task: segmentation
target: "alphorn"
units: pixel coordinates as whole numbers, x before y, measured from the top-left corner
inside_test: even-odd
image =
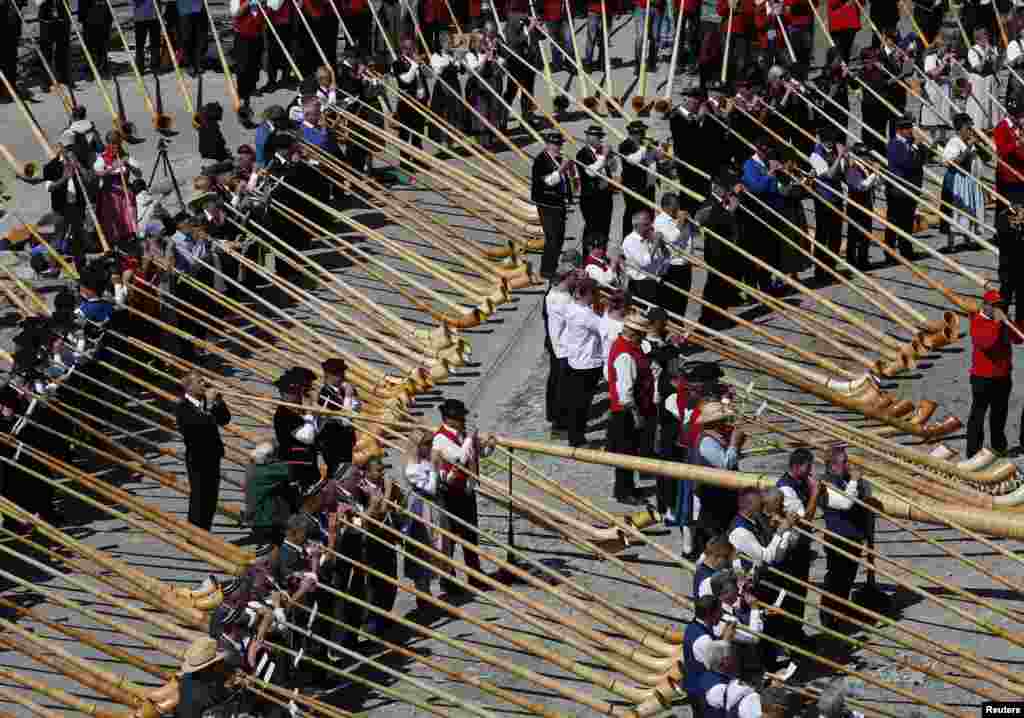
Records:
[[[18,161],[8,147],[4,144],[0,144],[0,154],[7,162],[11,167],[15,175],[27,179],[33,179],[39,176],[41,172],[41,168],[38,162],[28,161],[22,162]]]

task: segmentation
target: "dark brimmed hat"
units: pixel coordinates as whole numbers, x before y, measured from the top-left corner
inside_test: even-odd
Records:
[[[546,143],[560,146],[565,144],[565,139],[561,133],[557,132],[549,132],[544,135],[544,139]]]
[[[661,321],[667,321],[669,317],[667,311],[661,307],[653,307],[647,314],[647,318],[648,322]]]
[[[329,358],[322,363],[321,367],[323,372],[328,375],[338,376],[344,374],[347,370],[347,364],[343,358]]]
[[[598,136],[602,137],[606,135],[606,132],[602,126],[596,124],[592,124],[586,129],[585,134],[588,136]]]
[[[912,118],[905,116],[897,118],[894,122],[894,127],[897,129],[904,129],[909,128],[914,126],[914,122]]]
[[[626,128],[627,132],[631,134],[642,133],[646,133],[648,130],[648,125],[642,121],[638,120],[634,120],[628,124]]]
[[[725,374],[717,363],[702,361],[688,365],[686,372],[687,380],[695,382],[709,382],[716,381],[722,378]]]
[[[0,390],[0,406],[6,406],[16,410],[21,402],[21,396],[19,392],[9,385],[5,385]]]
[[[299,367],[294,367],[285,371],[274,384],[281,391],[286,391],[294,389],[307,388],[312,386],[314,380],[310,375],[313,373],[306,369]]]
[[[236,149],[236,154],[240,155],[244,154],[251,155],[255,156],[255,150],[251,145],[247,144],[242,144]]]
[[[445,418],[457,418],[455,419],[465,418],[469,412],[467,407],[461,400],[455,399],[446,399],[439,407],[440,415]]]
[[[680,94],[684,97],[696,97],[703,98],[707,96],[706,91],[697,85],[693,85],[683,90]]]

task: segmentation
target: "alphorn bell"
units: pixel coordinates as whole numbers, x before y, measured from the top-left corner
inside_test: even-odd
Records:
[[[155,97],[155,111],[153,115],[153,126],[158,132],[165,133],[173,132],[174,124],[173,116],[164,112],[161,83],[158,73],[155,70],[153,74]]]

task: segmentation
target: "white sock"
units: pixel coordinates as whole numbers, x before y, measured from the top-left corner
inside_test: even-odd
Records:
[[[692,552],[693,548],[693,544],[692,529],[688,526],[682,528],[682,549],[683,553],[688,554]]]

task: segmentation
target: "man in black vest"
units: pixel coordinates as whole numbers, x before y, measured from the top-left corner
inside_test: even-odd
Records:
[[[853,542],[849,543],[835,539],[825,543],[827,565],[824,588],[827,593],[848,601],[857,574],[859,565],[856,559],[860,552],[859,545],[865,540],[867,523],[871,517],[862,505],[857,502],[863,492],[858,479],[850,474],[846,446],[838,446],[831,449],[824,479],[824,516],[827,530]],[[831,609],[840,613],[846,613],[846,608],[833,599],[823,594],[821,600],[822,609],[820,619],[823,626],[841,629],[846,625],[834,615],[823,609]]]
[[[355,431],[350,421],[342,417],[321,416],[318,444],[327,469],[326,477],[334,479],[339,467],[345,463],[351,463],[354,446],[356,439]],[[357,412],[360,405],[354,386],[346,381],[347,365],[342,358],[331,358],[322,363],[324,382],[318,397],[318,406],[333,411]]]
[[[623,157],[621,183],[627,190],[646,198],[653,204],[655,199],[655,191],[654,176],[651,172],[657,162],[664,159],[663,155],[655,149],[647,147],[645,138],[648,128],[644,122],[636,119],[627,126],[628,138],[619,145],[618,153]],[[628,193],[624,193],[625,206],[622,225],[622,239],[632,231],[632,221],[635,213],[650,207]]]
[[[392,70],[402,95],[395,112],[395,119],[398,124],[399,139],[403,142],[407,142],[422,150],[422,135],[425,130],[425,115],[415,106],[418,102],[423,108],[429,105],[429,96],[426,82],[421,73],[421,64],[416,60],[415,44],[411,37],[402,38],[400,46],[401,54],[392,64]],[[415,173],[417,164],[407,152],[401,152],[401,169],[407,173]],[[410,177],[401,177],[401,181],[411,183],[414,179]]]
[[[221,479],[220,465],[225,452],[218,427],[227,425],[231,419],[231,414],[220,393],[215,394],[210,402],[207,397],[205,381],[198,372],[189,375],[184,382],[185,393],[178,403],[176,410],[177,425],[186,448],[186,464],[190,489],[188,514],[190,523],[205,530],[210,531],[216,509]]]
[[[609,236],[614,205],[613,189],[608,182],[608,178],[616,173],[617,159],[611,155],[609,147],[604,144],[605,130],[598,125],[591,125],[586,131],[587,145],[577,153],[576,159],[580,166],[580,210],[584,218],[583,241],[583,254],[588,254],[591,249],[590,240],[591,235],[601,235],[607,240]]]
[[[565,239],[566,219],[571,194],[568,172],[573,160],[562,157],[562,146],[565,141],[559,132],[549,132],[545,137],[545,150],[537,156],[533,163],[531,175],[531,200],[536,205],[545,237],[545,243],[540,270],[540,276],[551,281],[554,276]]]
[[[810,531],[819,498],[820,482],[813,478],[813,454],[807,448],[798,448],[791,453],[788,471],[777,483],[776,487],[782,492],[784,512],[788,516],[797,518],[803,531]],[[814,557],[808,535],[796,534],[779,569],[793,578],[805,583],[809,580],[810,567]],[[783,610],[802,619],[804,613],[807,588],[796,581],[779,579],[779,586],[788,592],[782,606]],[[794,645],[803,646],[807,640],[802,625],[802,621],[788,618],[783,619],[779,637]]]

